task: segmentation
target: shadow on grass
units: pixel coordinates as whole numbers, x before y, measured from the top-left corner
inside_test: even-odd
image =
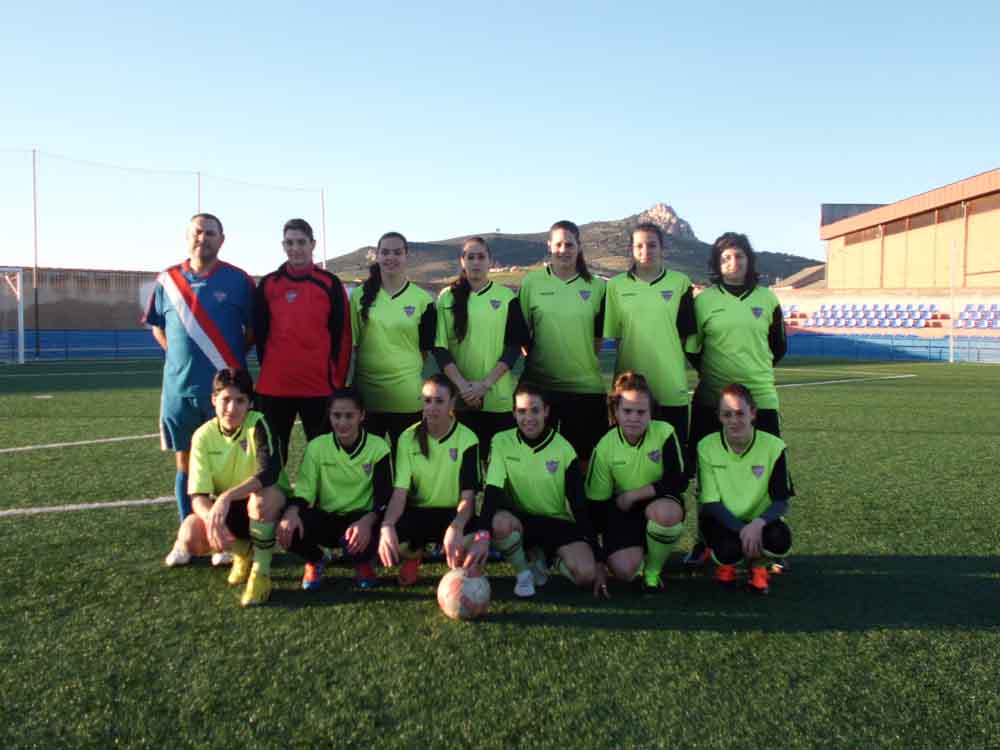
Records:
[[[979,630],[1000,628],[1000,559],[995,557],[846,555],[842,556],[794,556],[792,572],[771,578],[771,593],[767,596],[752,594],[739,587],[723,587],[712,581],[711,566],[692,574],[673,563],[666,572],[664,591],[651,595],[642,594],[635,585],[611,581],[611,599],[599,601],[561,577],[553,577],[530,601],[514,597],[512,575],[491,575],[492,605],[485,623],[521,626],[565,626],[598,630],[645,631],[664,630],[725,633],[754,631],[796,633],[890,629],[911,630]],[[446,569],[442,566],[426,566],[416,587],[401,589],[384,570],[377,589],[359,592],[352,587],[349,568],[332,567],[320,592],[291,591],[298,583],[301,570],[288,560],[274,574],[277,585],[272,604],[291,609],[318,606],[340,606],[368,602],[434,602],[437,581]]]

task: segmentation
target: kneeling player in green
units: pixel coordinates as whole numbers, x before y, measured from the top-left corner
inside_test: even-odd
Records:
[[[736,582],[736,565],[745,559],[750,565],[749,588],[759,593],[769,593],[768,561],[785,557],[791,549],[791,531],[783,519],[794,491],[786,464],[785,443],[779,438],[754,426],[757,410],[750,390],[740,384],[731,384],[722,390],[719,406],[719,419],[724,429],[702,439],[698,446],[699,521],[701,532],[717,565],[715,579],[723,584]]]
[[[275,523],[284,508],[288,482],[281,465],[280,454],[262,413],[250,410],[254,383],[247,371],[229,368],[218,371],[213,380],[211,401],[217,417],[202,425],[193,435],[188,485],[193,511],[181,525],[174,547],[166,561],[168,566],[185,563],[190,556],[232,550],[234,558],[228,580],[231,585],[247,584],[241,599],[242,606],[263,604],[271,594],[270,566],[275,542]]]
[[[329,400],[328,415],[333,432],[313,439],[308,443],[296,482],[295,493],[278,526],[278,541],[285,548],[306,559],[302,589],[313,590],[320,588],[325,562],[321,545],[329,547],[342,546],[346,556],[355,560],[355,584],[362,589],[374,588],[377,580],[373,566],[379,536],[374,533],[392,491],[392,472],[389,446],[383,438],[369,433],[361,426],[365,413],[362,397],[355,388],[342,388],[334,391]]]
[[[399,584],[407,586],[417,583],[423,548],[429,543],[442,541],[448,565],[453,568],[463,565],[482,565],[486,556],[469,560],[466,554],[467,530],[471,531],[475,507],[475,495],[480,485],[478,441],[474,433],[455,419],[454,411],[458,394],[456,386],[444,375],[435,374],[424,382],[421,392],[423,403],[422,420],[402,432],[397,445],[394,489],[380,529],[379,557],[386,567],[400,563]]]
[[[586,488],[595,525],[602,532],[604,549],[612,575],[622,581],[632,581],[641,571],[645,590],[652,591],[662,588],[661,572],[670,552],[683,533],[684,509],[681,497],[688,483],[684,470],[681,446],[674,429],[668,422],[650,420],[655,404],[645,376],[626,370],[616,378],[609,402],[612,422],[616,425],[598,443],[589,466]]]
[[[599,548],[587,513],[582,474],[576,452],[565,438],[548,425],[549,407],[540,388],[522,382],[514,392],[514,417],[518,428],[497,434],[492,440],[484,501],[478,524],[482,529],[492,529],[493,543],[517,573],[514,593],[520,597],[534,596],[536,586],[548,581],[548,559],[555,559],[558,571],[580,586],[593,586],[594,595],[607,595],[603,564],[598,561]],[[469,556],[478,559],[488,551],[488,539],[479,532]],[[528,559],[525,549],[532,549],[532,561]]]

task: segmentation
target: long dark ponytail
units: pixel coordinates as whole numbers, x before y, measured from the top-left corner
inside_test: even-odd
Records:
[[[384,239],[395,238],[399,239],[403,242],[404,250],[408,254],[408,243],[406,239],[400,232],[390,231],[382,235],[379,239],[375,249],[376,261],[369,265],[369,275],[362,285],[363,292],[360,303],[362,319],[367,323],[369,315],[369,309],[374,302],[382,285],[381,269],[377,261],[377,254]]]
[[[424,386],[430,384],[448,389],[450,400],[456,399],[458,394],[457,387],[453,384],[451,380],[441,373],[436,373],[428,377],[424,382]],[[427,424],[426,419],[422,417],[416,429],[416,436],[421,453],[425,458],[429,457],[429,445]]]
[[[455,337],[459,342],[463,341],[468,332],[468,306],[471,293],[471,287],[464,266],[460,271],[458,278],[450,285],[453,301],[453,307],[452,311]],[[477,236],[466,239],[462,246],[462,252],[463,258],[469,246],[478,244],[484,248],[488,256],[492,256],[489,246],[485,239]]]
[[[550,228],[549,233],[550,239],[553,232],[559,229],[570,232],[574,237],[577,243],[578,253],[575,265],[577,273],[588,283],[592,281],[592,275],[588,268],[580,241],[580,232],[579,228],[574,222],[567,220],[561,220],[554,223]]]

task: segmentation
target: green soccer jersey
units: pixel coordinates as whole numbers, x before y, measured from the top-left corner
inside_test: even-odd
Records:
[[[778,396],[775,387],[773,363],[774,356],[770,346],[769,334],[776,307],[780,308],[779,301],[770,289],[758,286],[737,297],[718,285],[707,289],[695,297],[694,306],[698,333],[687,340],[687,351],[701,352],[700,377],[698,396],[704,406],[717,406],[721,390],[729,384],[741,383],[750,389],[758,408],[778,410]]]
[[[478,439],[470,429],[455,420],[449,432],[439,440],[428,435],[428,456],[423,456],[417,436],[418,424],[410,427],[401,434],[397,447],[394,486],[408,491],[408,505],[415,507],[435,507],[454,508],[459,505],[461,490],[478,490],[480,485]]]
[[[307,444],[295,487],[295,494],[310,506],[317,506],[325,512],[344,514],[361,510],[374,510],[373,475],[378,464],[391,453],[385,439],[362,430],[357,446],[347,453],[332,433],[316,437]]]
[[[541,387],[555,391],[578,393],[604,393],[605,387],[595,349],[595,339],[603,336],[605,281],[595,276],[588,282],[578,275],[565,282],[548,268],[531,272],[524,277],[519,295],[521,308],[531,333],[532,343],[525,367],[524,379]]]
[[[621,493],[650,485],[660,486],[686,484],[683,478],[683,456],[673,428],[668,422],[652,420],[640,441],[635,445],[630,445],[618,426],[613,427],[598,443],[591,458],[585,485],[587,497],[594,501],[607,501]],[[679,495],[676,489],[669,494]],[[665,478],[665,471],[671,475]]]
[[[677,327],[678,310],[681,300],[691,287],[691,281],[685,274],[665,269],[656,279],[647,283],[630,272],[620,274],[608,281],[603,336],[609,339],[618,339],[618,350],[615,373],[633,369],[645,376],[658,404],[666,406],[687,406],[689,402],[683,345]]]
[[[202,494],[216,496],[267,470],[265,465],[270,464],[277,478],[274,483],[287,494],[290,486],[284,470],[280,465],[280,455],[263,414],[256,411],[250,410],[241,426],[231,435],[227,435],[222,431],[217,418],[211,419],[196,430],[192,438],[188,478],[188,492],[192,495]]]
[[[408,281],[395,295],[389,295],[384,289],[380,289],[368,311],[368,321],[362,319],[361,300],[364,290],[362,285],[354,289],[351,296],[351,321],[354,344],[357,349],[357,359],[355,363],[354,384],[361,392],[368,410],[380,412],[413,413],[421,410],[420,394],[422,385],[423,351],[433,346],[435,311],[431,294]],[[429,336],[424,331],[429,326]]]
[[[468,302],[468,323],[465,336],[460,342],[455,335],[453,314],[454,298],[450,287],[443,290],[437,301],[437,326],[435,346],[448,350],[457,368],[467,380],[481,381],[494,369],[504,352],[509,306],[516,296],[507,287],[489,282],[482,290],[470,294]],[[511,411],[514,382],[509,370],[491,387],[484,397],[482,411],[495,413]]]
[[[534,447],[524,441],[517,428],[497,433],[492,440],[486,484],[503,490],[514,506],[512,510],[529,514],[574,521],[574,517],[569,508],[566,495],[566,471],[577,458],[577,454],[569,442],[555,430],[550,430],[547,437]]]
[[[745,522],[755,519],[774,501],[788,500],[794,493],[784,460],[785,444],[780,438],[757,429],[748,448],[741,454],[737,454],[727,445],[722,431],[704,438],[698,445],[698,488],[700,504],[722,502],[733,515]]]

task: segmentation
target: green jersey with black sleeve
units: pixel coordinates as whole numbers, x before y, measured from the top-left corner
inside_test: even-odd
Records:
[[[606,501],[624,492],[653,484],[657,497],[669,496],[679,499],[687,486],[681,449],[673,428],[669,423],[653,419],[642,437],[635,445],[630,444],[618,426],[613,427],[597,444],[589,465],[586,482],[587,497],[593,501]]]
[[[465,490],[478,490],[480,485],[478,438],[469,428],[454,420],[451,429],[439,440],[427,435],[428,455],[422,454],[417,433],[420,423],[411,426],[401,434],[397,447],[394,486],[408,491],[407,506],[418,507],[456,508],[460,501],[460,493]]]
[[[795,494],[786,463],[786,447],[783,440],[767,432],[755,430],[751,444],[741,453],[737,453],[728,446],[722,431],[706,436],[698,445],[698,481],[699,503],[703,506],[710,503],[722,503],[731,514],[745,523],[758,517],[774,502],[788,501]]]
[[[683,343],[687,336],[695,332],[690,279],[683,273],[665,269],[658,277],[647,283],[630,272],[617,275],[608,282],[603,334],[604,338],[617,340],[616,374],[626,370],[633,370],[645,376],[658,404],[665,406],[687,406],[689,402]]]
[[[281,463],[280,454],[263,414],[250,409],[242,423],[231,435],[224,432],[217,417],[210,420],[197,429],[192,437],[192,446],[189,465],[188,490],[190,495],[209,495],[216,496],[239,485],[255,475],[264,487],[276,485],[287,494],[290,484]]]
[[[408,281],[399,291],[391,296],[381,287],[369,309],[367,321],[362,317],[361,298],[364,292],[363,285],[354,289],[350,300],[352,333],[357,352],[354,370],[354,384],[361,392],[368,410],[378,412],[411,413],[421,410],[420,394],[423,381],[423,351],[431,351],[436,330],[436,311],[431,294]]]
[[[575,520],[567,501],[566,472],[577,458],[575,450],[563,436],[554,430],[550,430],[543,440],[534,446],[528,444],[516,428],[495,434],[491,445],[490,462],[486,480],[487,488],[494,487],[503,490],[513,507],[515,514],[519,511],[535,515],[570,521]]]
[[[605,282],[596,276],[589,281],[578,275],[565,282],[547,268],[528,273],[524,278],[519,294],[520,305],[530,331],[531,341],[523,378],[543,388],[555,391],[577,393],[604,393],[605,386],[595,348],[595,338],[602,339],[604,326]]]
[[[332,432],[315,438],[307,444],[295,487],[295,494],[307,507],[317,507],[325,512],[343,514],[359,511],[370,511],[383,507],[388,501],[392,489],[390,449],[385,440],[362,429],[356,444],[345,449]]]

